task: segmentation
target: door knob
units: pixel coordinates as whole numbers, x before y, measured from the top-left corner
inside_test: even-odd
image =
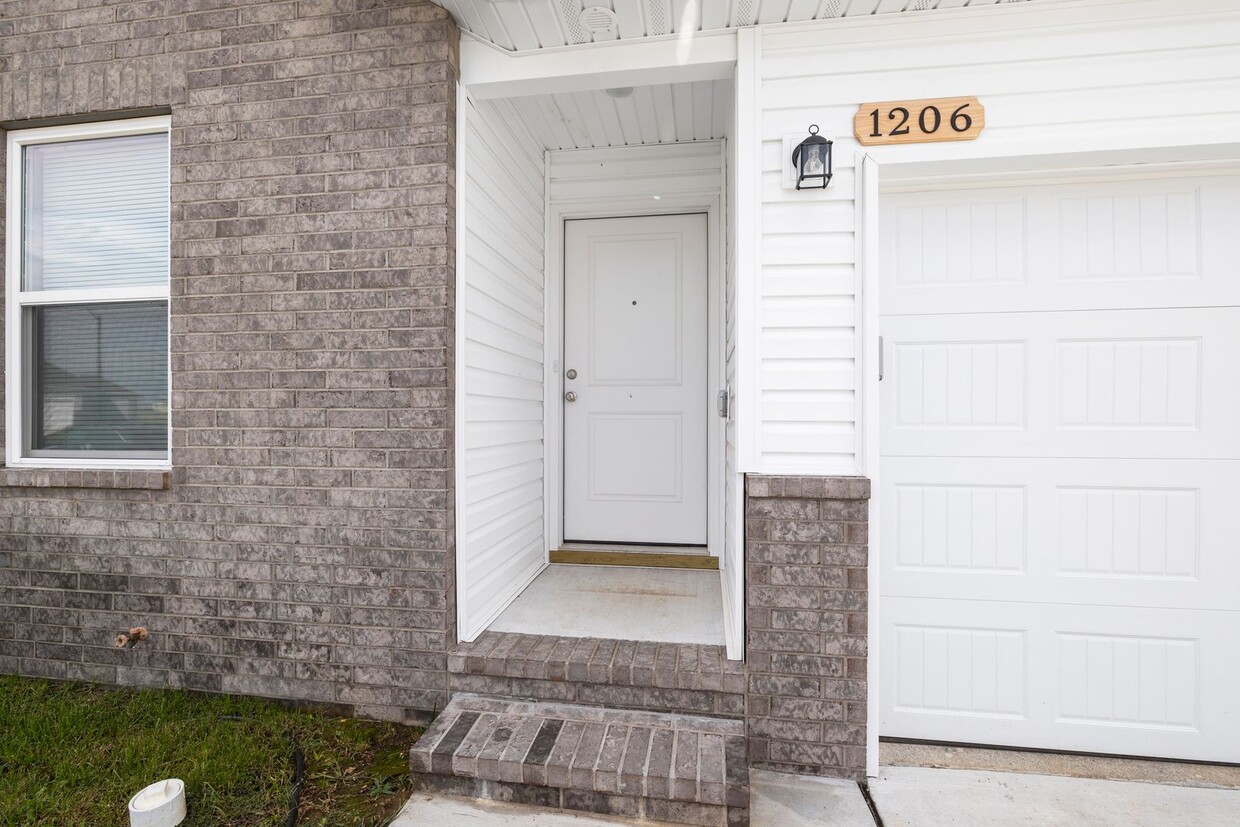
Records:
[[[564,399],[568,402],[572,402],[576,401],[577,397],[576,393],[572,391],[565,392]]]

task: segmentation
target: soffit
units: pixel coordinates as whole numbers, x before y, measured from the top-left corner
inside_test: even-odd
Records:
[[[950,8],[991,6],[1005,3],[1052,2],[1056,0],[433,0],[451,13],[461,29],[508,51],[527,51],[578,44],[737,28],[754,25],[924,11]],[[608,9],[614,16],[615,26],[606,32],[589,32],[580,21],[583,9],[597,7]]]
[[[636,87],[626,95],[618,97],[604,90],[516,97],[504,101],[548,149],[579,149],[708,140],[727,137],[731,119],[733,90],[731,81],[716,80]]]

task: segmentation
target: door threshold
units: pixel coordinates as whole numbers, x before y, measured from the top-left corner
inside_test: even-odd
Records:
[[[648,550],[640,548],[608,547],[584,548],[564,547],[550,551],[550,563],[557,564],[650,567],[704,570],[719,570],[718,558],[706,554],[672,550]]]

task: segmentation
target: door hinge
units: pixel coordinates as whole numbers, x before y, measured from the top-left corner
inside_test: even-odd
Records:
[[[717,406],[718,416],[727,420],[730,412],[730,393],[728,389],[718,391],[717,397]]]

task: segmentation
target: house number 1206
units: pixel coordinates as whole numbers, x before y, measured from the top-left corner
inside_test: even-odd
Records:
[[[861,104],[854,120],[854,134],[863,145],[871,145],[970,140],[975,139],[984,127],[984,108],[976,97],[962,97]]]

